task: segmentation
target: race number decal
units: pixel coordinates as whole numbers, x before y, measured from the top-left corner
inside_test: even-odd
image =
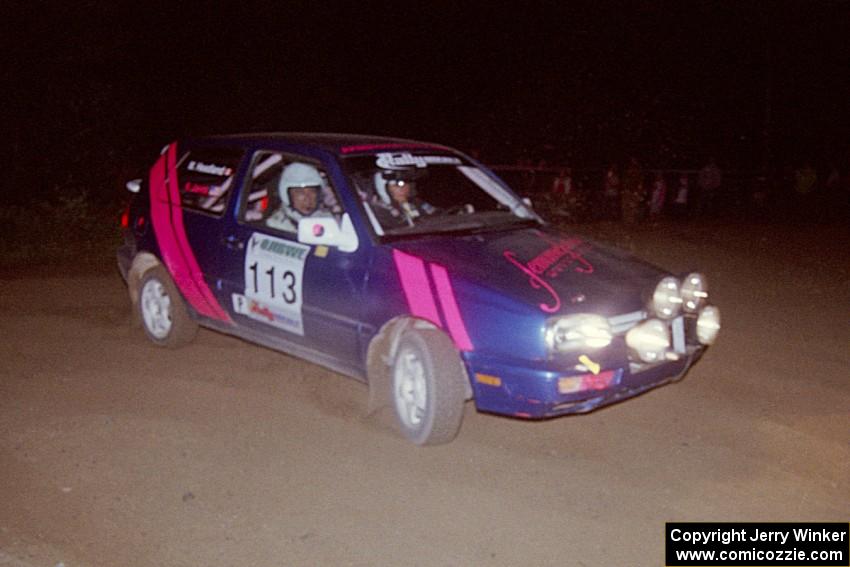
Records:
[[[309,246],[254,232],[247,246],[244,269],[245,295],[233,297],[235,311],[257,320],[303,336],[302,307],[302,285],[304,266],[311,250]]]

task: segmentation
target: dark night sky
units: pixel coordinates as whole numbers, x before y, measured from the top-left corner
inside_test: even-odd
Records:
[[[4,153],[13,157],[4,185],[32,179],[31,169],[41,167],[40,184],[101,184],[141,166],[167,141],[192,134],[261,130],[347,131],[422,138],[480,150],[491,161],[514,159],[523,154],[590,167],[634,153],[652,165],[690,167],[714,153],[731,168],[759,168],[765,155],[765,124],[774,165],[805,158],[850,161],[850,5],[846,2],[557,2],[533,6],[495,1],[473,5],[445,2],[346,3],[250,2],[211,4],[77,2],[55,9],[52,3],[13,3],[7,6],[0,42],[4,91]]]

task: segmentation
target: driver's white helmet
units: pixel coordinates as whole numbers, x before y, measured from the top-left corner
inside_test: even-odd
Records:
[[[290,188],[317,187],[320,193],[317,203],[317,209],[321,199],[321,189],[323,186],[323,180],[317,169],[311,165],[303,163],[292,163],[285,168],[281,176],[278,186],[278,192],[286,215],[298,221],[305,216],[305,215],[291,207]]]

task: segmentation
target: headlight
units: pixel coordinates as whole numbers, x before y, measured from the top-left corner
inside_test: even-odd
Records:
[[[708,305],[701,311],[697,320],[697,335],[699,342],[705,345],[709,345],[714,342],[719,331],[721,322],[720,319],[720,311],[716,306]]]
[[[631,328],[626,335],[626,343],[637,355],[643,362],[654,362],[665,359],[666,353],[670,347],[670,339],[668,327],[665,323],[658,319],[649,319]]]
[[[666,319],[674,318],[679,312],[682,304],[682,299],[678,280],[675,277],[669,276],[664,278],[659,282],[654,291],[652,301],[652,306],[653,310],[657,316]]]
[[[559,352],[589,348],[602,348],[608,346],[613,338],[609,322],[605,317],[591,314],[577,314],[551,319],[548,323],[545,338],[549,350]]]
[[[688,275],[683,281],[681,287],[681,296],[683,303],[683,308],[687,313],[696,313],[702,305],[704,305],[708,296],[708,286],[707,281],[704,275],[695,272]]]

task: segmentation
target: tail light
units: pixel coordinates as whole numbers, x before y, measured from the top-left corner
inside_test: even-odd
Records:
[[[129,203],[121,215],[120,220],[120,224],[122,229],[129,229],[129,221],[130,207]]]

